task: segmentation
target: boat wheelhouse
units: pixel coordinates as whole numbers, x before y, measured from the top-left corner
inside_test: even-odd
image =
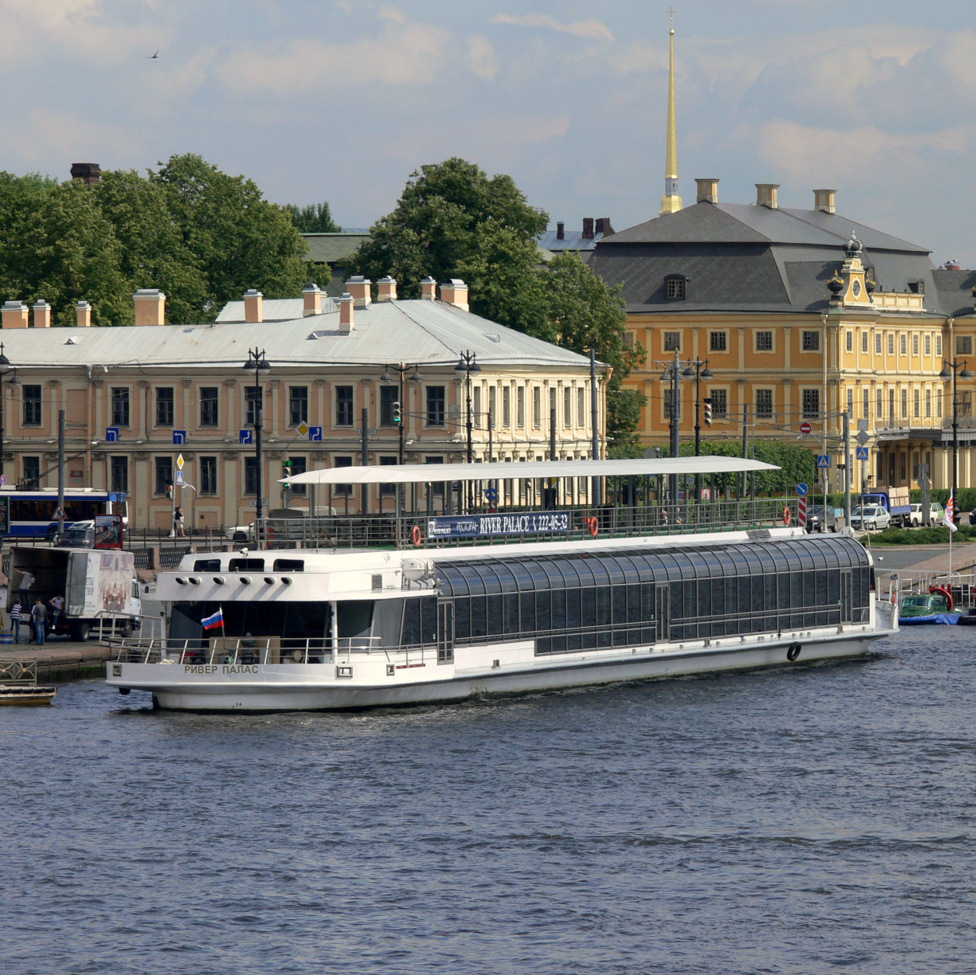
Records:
[[[782,524],[783,502],[687,503],[664,522],[658,505],[569,510],[489,512],[412,518],[399,507],[394,536],[401,544],[367,549],[305,546],[191,554],[156,583],[164,625],[158,636],[125,642],[108,666],[108,683],[121,689],[148,691],[163,709],[256,711],[354,708],[431,702],[629,680],[792,665],[864,655],[874,640],[898,627],[891,602],[877,598],[871,556],[851,534],[818,537]],[[672,476],[676,472],[765,470],[769,466],[735,459],[690,459],[600,463],[602,477],[623,467],[634,476]],[[479,465],[479,480],[520,477],[520,464]],[[348,479],[377,476],[376,468],[345,469],[303,476]],[[385,466],[379,475],[386,482],[409,484],[414,471]],[[713,519],[734,510],[733,526],[724,531]]]

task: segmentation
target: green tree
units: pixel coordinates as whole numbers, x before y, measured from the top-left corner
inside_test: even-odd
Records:
[[[247,289],[256,288],[269,298],[290,297],[299,294],[306,278],[304,258],[306,247],[287,210],[265,200],[256,184],[243,176],[229,176],[196,154],[173,156],[148,178],[165,189],[170,212],[187,249],[197,256],[207,292],[217,308],[231,300],[239,300]]]
[[[287,204],[282,207],[291,217],[293,224],[300,233],[338,233],[343,229],[333,220],[328,202],[317,204],[311,204],[300,208],[292,204]]]

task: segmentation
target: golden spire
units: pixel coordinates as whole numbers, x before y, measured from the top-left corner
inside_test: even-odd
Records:
[[[659,214],[675,213],[684,208],[678,189],[677,143],[676,126],[674,52],[674,44],[673,9],[671,9],[669,78],[668,101],[667,138],[665,184],[665,193],[660,206]]]

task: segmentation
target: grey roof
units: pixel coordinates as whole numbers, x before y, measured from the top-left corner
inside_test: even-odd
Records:
[[[700,203],[627,229],[599,241],[587,263],[611,285],[619,285],[629,312],[666,309],[672,313],[710,311],[820,311],[826,309],[830,295],[825,282],[845,259],[845,246],[853,231],[864,247],[862,261],[873,270],[881,291],[908,292],[919,286],[924,290],[926,312],[945,314],[928,250],[839,215],[813,210],[775,209],[762,206]],[[683,275],[687,280],[686,299],[676,301],[665,298],[664,282],[667,275]]]
[[[976,271],[964,269],[959,270],[940,268],[934,271],[932,275],[939,302],[946,314],[956,318],[974,315],[974,288],[976,288]]]
[[[337,312],[279,322],[37,329],[7,329],[2,331],[6,357],[18,368],[33,366],[93,368],[129,365],[172,367],[212,372],[215,366],[242,367],[252,347],[264,348],[268,361],[281,366],[381,365],[402,362],[421,365],[456,362],[461,351],[474,351],[480,364],[497,367],[589,369],[589,358],[510,329],[440,301],[416,299],[372,303],[366,308],[355,308],[353,332],[340,334]]]
[[[300,297],[283,299],[264,299],[262,303],[262,313],[264,321],[285,321],[303,317],[304,311],[304,299]],[[216,318],[217,324],[240,322],[246,321],[245,310],[245,301],[230,301],[221,309]],[[322,312],[336,311],[337,307],[331,298],[323,296],[322,303]]]
[[[334,233],[307,233],[302,235],[308,246],[306,260],[312,263],[334,265],[346,259],[364,243],[370,239],[370,233],[365,230],[357,230]]]

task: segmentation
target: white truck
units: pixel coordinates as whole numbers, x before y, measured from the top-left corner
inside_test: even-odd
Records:
[[[20,597],[23,615],[27,618],[37,598],[45,604],[49,633],[53,622],[50,600],[57,595],[64,597],[64,610],[53,629],[54,634],[68,635],[72,640],[85,641],[97,628],[127,636],[140,625],[141,605],[133,553],[117,549],[94,549],[15,546],[10,551],[9,583],[6,608],[7,612]],[[25,582],[29,582],[29,588],[24,589]]]

